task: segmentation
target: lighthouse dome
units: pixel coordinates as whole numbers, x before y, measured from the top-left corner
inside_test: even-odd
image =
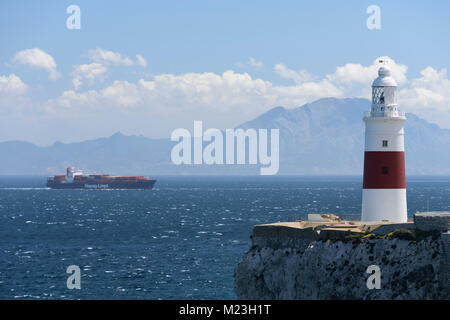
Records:
[[[391,76],[390,75],[390,69],[386,66],[381,66],[378,71],[378,75],[381,77]]]
[[[374,87],[397,87],[397,83],[393,77],[391,77],[391,73],[390,69],[386,66],[385,67],[384,65],[379,68],[378,73],[379,76],[374,81],[372,85]]]

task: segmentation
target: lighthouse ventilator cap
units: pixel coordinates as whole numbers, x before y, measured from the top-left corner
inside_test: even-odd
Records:
[[[372,85],[372,87],[397,87],[397,84],[394,78],[391,77],[390,73],[390,69],[386,66],[381,66],[378,71],[378,73],[379,77],[375,79]]]

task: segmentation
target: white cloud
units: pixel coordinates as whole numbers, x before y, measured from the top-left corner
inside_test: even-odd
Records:
[[[243,114],[253,113],[255,109],[259,109],[264,108],[271,99],[270,95],[271,83],[260,79],[254,79],[247,73],[240,74],[230,70],[225,72],[222,75],[208,72],[202,73],[190,73],[181,75],[163,74],[154,77],[153,81],[140,80],[139,84],[146,89],[146,99],[152,99],[152,105],[158,106],[161,105],[165,108],[174,108],[195,111],[196,109],[200,111],[205,110],[217,112],[220,114],[232,112],[239,112]]]
[[[136,55],[136,60],[134,61],[127,56],[123,56],[119,53],[99,48],[95,49],[89,50],[88,55],[89,59],[96,62],[74,66],[74,69],[72,73],[72,82],[75,89],[78,90],[83,84],[86,79],[91,85],[97,81],[103,82],[104,78],[109,66],[138,66],[146,68],[147,62],[143,56],[139,54]]]
[[[341,66],[337,66],[335,71],[324,76],[322,79],[315,77],[305,70],[293,70],[282,64],[275,65],[274,70],[276,74],[283,78],[292,80],[298,86],[288,86],[278,87],[283,94],[279,94],[284,98],[282,105],[289,105],[289,102],[295,101],[299,105],[312,101],[318,97],[357,97],[370,99],[371,95],[371,85],[373,81],[378,75],[378,70],[380,66],[380,60],[388,61],[388,65],[391,70],[391,74],[396,80],[400,87],[408,85],[408,80],[406,74],[408,69],[406,65],[396,63],[394,60],[388,57],[380,57],[374,60],[372,64],[366,66],[361,64],[349,63]]]
[[[142,96],[140,95],[136,84],[130,83],[126,81],[120,81],[116,80],[112,85],[102,90],[101,94],[104,99],[110,103],[114,103],[120,106],[128,107],[129,106],[136,106],[142,102]]]
[[[142,55],[138,54],[136,56],[137,60],[136,64],[141,67],[146,68],[147,66],[147,62],[146,60]]]
[[[150,81],[142,79],[136,82],[117,81],[101,90],[78,93],[69,91],[48,103],[53,109],[61,105],[75,109],[79,106],[86,108],[98,108],[107,110],[124,108],[145,114],[157,114],[161,116],[175,115],[182,118],[182,115],[215,118],[219,119],[224,116],[234,117],[235,124],[257,115],[276,105],[282,105],[289,108],[296,107],[323,97],[370,97],[370,86],[377,74],[379,63],[378,58],[369,66],[350,63],[337,67],[335,71],[326,75],[322,78],[315,77],[305,70],[294,71],[282,64],[277,64],[274,69],[279,76],[293,81],[295,85],[275,85],[268,81],[252,77],[247,73],[237,73],[230,70],[218,75],[210,72],[200,73],[190,73],[178,75],[168,74],[155,75]],[[407,67],[387,57],[381,57],[389,60],[389,65],[393,74],[400,86],[408,87],[399,93],[401,106],[405,111],[406,105],[423,105],[420,99],[429,99],[430,108],[447,109],[446,93],[450,91],[446,86],[446,69],[438,72],[431,68],[423,71],[423,77],[409,82],[406,76]],[[93,74],[92,79],[98,79]]]
[[[447,127],[450,127],[450,81],[447,76],[447,69],[443,68],[441,71],[436,70],[430,66],[428,66],[420,72],[422,76],[419,78],[412,80],[410,86],[400,90],[399,93],[399,105],[404,106],[407,110],[415,113],[430,121],[438,123]]]
[[[90,64],[86,64],[75,66],[72,73],[73,77],[72,83],[77,90],[82,84],[84,79],[87,79],[91,84],[98,80],[103,83],[105,73],[107,72],[107,68],[99,63],[92,63]]]
[[[288,108],[297,107],[321,98],[330,97],[338,98],[369,95],[371,83],[377,74],[378,64],[376,59],[373,65],[365,66],[354,64],[348,64],[336,68],[335,72],[317,80],[306,70],[294,71],[282,64],[277,64],[274,69],[277,74],[283,77],[294,81],[295,85],[275,85],[268,81],[258,78],[253,78],[247,73],[237,73],[231,70],[218,75],[210,72],[200,73],[189,73],[180,75],[166,74],[157,75],[151,80],[142,79],[134,83],[126,81],[117,81],[100,91],[88,91],[91,99],[87,105],[104,105],[110,108],[119,108],[124,107],[138,109],[142,112],[157,113],[161,115],[177,114],[182,117],[183,112],[201,117],[205,116],[205,112],[209,112],[212,117],[228,114],[236,117],[236,123],[259,114],[276,105],[282,105]],[[54,99],[50,105],[57,106],[59,98],[63,98],[63,105],[69,105],[74,108],[87,98],[86,93],[74,93],[70,95],[66,93],[62,97]],[[391,60],[392,70],[400,74],[400,81],[405,81],[406,66],[396,64]]]
[[[236,63],[235,65],[239,68],[247,68],[256,69],[260,69],[264,68],[264,63],[261,61],[256,60],[254,57],[250,57],[248,61],[243,63],[241,62]]]
[[[348,63],[342,66],[338,66],[334,73],[327,74],[323,79],[316,79],[306,70],[293,70],[282,64],[275,65],[274,70],[276,74],[283,78],[292,80],[294,83],[301,84],[301,87],[308,88],[304,93],[313,92],[317,93],[311,96],[317,96],[321,90],[326,90],[330,96],[337,97],[345,96],[350,97],[359,97],[370,98],[371,86],[373,81],[378,75],[378,70],[380,66],[379,60],[389,60],[388,64],[391,70],[392,75],[397,81],[399,85],[404,85],[407,81],[406,73],[408,69],[406,65],[398,64],[392,59],[388,57],[378,57],[370,66],[365,66],[360,64]]]
[[[28,87],[19,77],[14,74],[0,76],[0,131],[5,131],[5,127],[11,124],[11,120],[22,118],[23,115],[27,115],[29,108],[32,104],[27,93]]]
[[[421,117],[429,121],[434,122],[444,127],[450,128],[450,82],[447,76],[447,71],[445,68],[439,71],[429,66],[424,69],[420,72],[421,77],[413,79],[408,79],[407,74],[408,68],[406,65],[397,63],[392,59],[388,57],[380,57],[375,59],[372,65],[366,66],[359,64],[347,64],[343,66],[338,66],[335,72],[326,76],[329,81],[342,90],[347,97],[351,97],[355,96],[359,97],[370,98],[371,84],[378,75],[377,72],[380,65],[378,60],[387,60],[392,75],[398,84],[398,103],[401,110],[415,113]]]
[[[98,102],[99,102],[98,98],[100,95],[97,91],[93,90],[85,91],[87,92],[78,93],[72,90],[67,90],[62,93],[57,99],[50,99],[43,108],[50,113],[57,113],[64,112],[64,109],[77,109],[70,112],[76,111],[80,112],[84,111],[82,109],[88,106],[92,109],[99,108]]]
[[[95,49],[89,50],[88,55],[91,60],[107,65],[130,66],[140,66],[145,68],[147,65],[147,61],[141,55],[137,54],[136,57],[136,61],[134,61],[127,56],[123,56],[119,53],[99,48]]]
[[[279,76],[286,79],[290,79],[299,84],[307,81],[311,81],[313,78],[311,74],[308,71],[304,70],[299,70],[297,71],[289,69],[286,65],[282,64],[279,64],[275,65],[274,70]]]
[[[325,97],[343,97],[343,92],[326,79],[318,82],[308,82],[291,86],[274,86],[271,82],[253,78],[247,73],[237,73],[232,70],[219,74],[209,72],[201,73],[189,73],[180,75],[166,74],[157,75],[151,80],[141,79],[135,83],[126,81],[116,81],[112,84],[99,91],[92,90],[85,92],[66,91],[60,97],[50,100],[44,108],[56,111],[62,107],[69,108],[73,110],[103,110],[109,113],[113,113],[118,110],[140,113],[143,117],[151,115],[157,115],[163,117],[175,116],[179,118],[192,117],[213,119],[219,123],[226,118],[233,119],[233,125],[257,115],[277,105],[282,105],[288,107],[296,107],[308,102]]]
[[[58,114],[62,116],[68,111],[67,115],[73,115],[74,111],[82,116],[89,114],[92,112],[104,112],[106,114],[122,109],[124,107],[137,107],[142,101],[142,96],[138,90],[138,85],[125,81],[120,81],[116,80],[113,84],[99,91],[94,90],[90,90],[83,92],[77,92],[73,90],[64,91],[60,96],[55,99],[50,99],[43,107],[43,109],[51,113]]]
[[[365,65],[348,63],[341,66],[322,77],[315,76],[305,70],[295,71],[282,64],[275,65],[274,71],[280,76],[293,81],[293,85],[278,85],[260,78],[254,78],[247,73],[241,73],[230,70],[219,74],[211,72],[178,74],[159,74],[150,79],[142,79],[135,81],[116,80],[100,89],[83,91],[69,90],[35,108],[42,115],[54,120],[62,119],[76,128],[77,118],[96,130],[91,136],[97,136],[107,129],[111,132],[120,130],[152,136],[167,136],[168,132],[179,126],[188,127],[194,119],[204,120],[208,127],[229,128],[257,116],[275,106],[281,105],[291,109],[324,97],[370,97],[370,86],[377,74],[378,64],[377,59],[373,64]],[[450,85],[446,69],[438,70],[428,67],[421,71],[421,76],[415,79],[408,79],[406,75],[408,67],[391,60],[390,65],[394,77],[399,84],[399,107],[405,111],[413,111],[428,120],[450,128]],[[95,62],[90,64],[78,66],[74,69],[75,88],[80,88],[81,83],[87,82],[102,81],[107,68],[103,63]],[[96,126],[100,118],[103,125]]]
[[[38,69],[42,69],[46,70],[49,74],[49,79],[54,80],[61,76],[57,70],[57,66],[53,57],[44,51],[38,48],[29,49],[23,50],[17,53],[13,58],[13,62],[22,64]]]
[[[342,66],[338,66],[334,74],[328,74],[326,77],[331,81],[339,84],[348,86],[354,84],[363,84],[370,87],[370,83],[378,76],[377,73],[378,67],[374,65],[370,66],[364,66],[360,64],[355,64],[349,63]]]
[[[10,94],[19,95],[24,93],[27,91],[28,87],[19,77],[14,74],[11,74],[7,76],[0,76],[0,93],[5,94]]]
[[[330,81],[347,86],[350,86],[354,84],[362,84],[369,87],[373,81],[378,75],[378,70],[380,66],[379,60],[387,60],[389,68],[391,69],[391,74],[396,80],[399,85],[401,85],[407,82],[406,73],[408,69],[406,65],[398,64],[392,59],[388,57],[380,57],[375,59],[372,65],[366,66],[359,64],[354,64],[350,63],[337,67],[335,73],[326,76]]]
[[[87,107],[97,105],[105,105],[109,108],[132,107],[142,107],[160,113],[186,110],[191,113],[200,110],[214,110],[220,113],[236,112],[247,113],[253,109],[257,109],[267,107],[270,96],[269,91],[272,83],[258,79],[252,79],[247,73],[241,74],[231,71],[227,71],[220,75],[213,73],[190,73],[181,75],[163,74],[155,76],[151,81],[142,79],[134,83],[117,80],[112,84],[99,91],[92,90],[84,93],[77,93],[73,91],[66,91],[60,97],[50,100],[46,107],[56,108],[62,106],[76,109],[80,105]]]
[[[249,61],[249,65],[254,68],[259,69],[263,68],[264,66],[263,62],[261,61],[257,61],[255,58],[251,57],[250,57]]]
[[[300,106],[304,104],[321,98],[332,97],[340,98],[344,98],[345,96],[344,92],[339,88],[329,81],[325,79],[317,82],[306,82],[293,86],[278,86],[273,88],[276,93],[277,99],[276,105],[281,105],[289,108],[296,107]]]

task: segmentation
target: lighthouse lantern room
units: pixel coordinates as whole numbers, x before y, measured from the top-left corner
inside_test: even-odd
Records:
[[[404,134],[404,123],[406,119],[405,114],[398,110],[396,96],[397,83],[391,75],[390,70],[385,64],[378,69],[378,76],[372,84],[372,103],[370,112],[366,112],[363,119],[366,127],[365,138],[364,168],[362,202],[362,215],[361,220],[365,222],[387,220],[393,222],[407,222],[406,188],[405,173]]]

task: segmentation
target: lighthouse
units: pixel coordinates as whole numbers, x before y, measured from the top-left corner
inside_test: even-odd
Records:
[[[391,222],[407,222],[406,184],[405,175],[404,130],[405,114],[397,109],[396,94],[397,82],[391,77],[390,70],[385,64],[378,69],[378,76],[372,84],[372,102],[370,112],[366,112],[363,119],[365,123],[365,145],[362,202],[362,215],[361,220],[366,222],[373,221],[387,220]]]

